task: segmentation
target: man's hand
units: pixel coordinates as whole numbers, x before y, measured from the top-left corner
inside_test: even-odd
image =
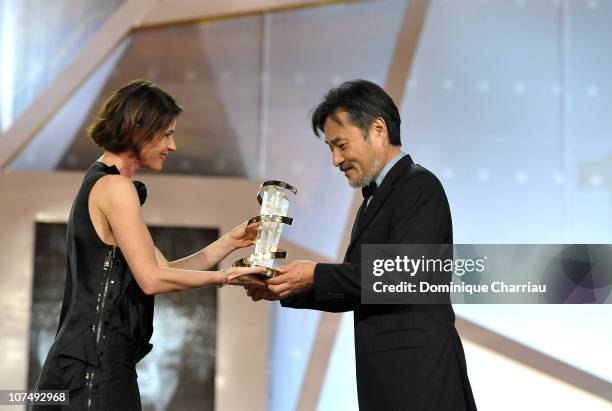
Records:
[[[268,290],[275,294],[281,298],[286,298],[290,296],[310,290],[312,287],[314,279],[314,271],[316,263],[311,261],[297,260],[277,269],[279,274],[267,281],[268,286]]]
[[[247,296],[251,297],[253,301],[258,301],[262,300],[271,301],[275,301],[279,299],[279,297],[270,291],[266,288],[261,288],[257,286],[249,285],[244,287],[247,292]]]

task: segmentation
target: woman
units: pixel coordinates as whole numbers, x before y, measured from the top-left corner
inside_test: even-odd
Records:
[[[141,168],[152,171],[160,171],[169,153],[176,150],[174,135],[177,117],[182,111],[172,97],[151,82],[139,80],[130,83],[116,91],[105,104],[89,131],[94,142],[106,151],[88,170],[72,207],[67,230],[68,270],[58,332],[42,369],[37,390],[69,390],[70,400],[67,410],[141,410],[135,364],[153,348],[149,342],[152,332],[153,300],[155,294],[173,292],[212,285],[265,285],[250,274],[263,273],[265,268],[233,267],[224,271],[204,271],[215,265],[233,251],[253,244],[258,227],[242,224],[196,254],[170,263],[154,245],[139,209],[146,199],[146,189],[143,184],[129,179]]]

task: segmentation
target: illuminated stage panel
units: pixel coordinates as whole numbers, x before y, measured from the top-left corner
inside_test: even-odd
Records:
[[[65,68],[79,50],[113,14],[125,0],[110,0],[102,2],[91,0],[64,0],[53,2],[25,2],[17,0],[4,0],[0,6],[0,59],[3,63],[0,67],[0,130],[4,133],[12,123]]]
[[[355,375],[354,335],[353,326],[353,312],[338,314],[343,316],[342,317],[329,362],[321,390],[317,411],[334,411],[340,408],[345,411],[358,410],[358,406]]]
[[[612,328],[607,326],[612,312],[612,306],[607,305],[475,305],[458,304],[454,306],[456,314],[487,328],[580,369],[595,375],[612,383],[612,361],[609,355],[609,350],[612,345]]]
[[[19,153],[7,168],[8,171],[26,171],[30,170],[45,171],[55,170],[68,147],[72,144],[73,138],[85,139],[84,132],[82,128],[84,119],[92,109],[98,110],[98,107],[92,107],[103,86],[115,68],[117,62],[124,52],[130,40],[126,38],[107,59],[70,98],[56,114],[46,124]]]
[[[464,341],[464,348],[466,355],[468,370],[476,402],[480,410],[513,411],[518,409],[527,410],[545,410],[568,411],[580,410],[599,411],[611,411],[612,407],[610,403],[595,396],[507,358],[474,344]]]

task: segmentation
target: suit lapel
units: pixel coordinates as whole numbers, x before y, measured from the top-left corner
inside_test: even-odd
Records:
[[[352,227],[351,237],[350,238],[350,242],[348,243],[352,242],[355,236],[359,222],[362,211],[366,204],[366,203],[365,199],[361,204],[359,208],[355,217],[354,223]]]
[[[351,239],[345,255],[345,260],[361,235],[381,208],[392,191],[395,181],[404,174],[404,171],[411,166],[413,162],[410,156],[406,155],[395,164],[384,178],[382,183],[372,198],[363,215],[358,221],[356,220],[352,229]]]

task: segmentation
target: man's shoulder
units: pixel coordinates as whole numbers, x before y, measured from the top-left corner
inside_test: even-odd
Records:
[[[437,176],[431,171],[419,164],[412,164],[409,168],[408,167],[396,182],[401,187],[408,189],[439,189],[443,191],[443,187]]]

